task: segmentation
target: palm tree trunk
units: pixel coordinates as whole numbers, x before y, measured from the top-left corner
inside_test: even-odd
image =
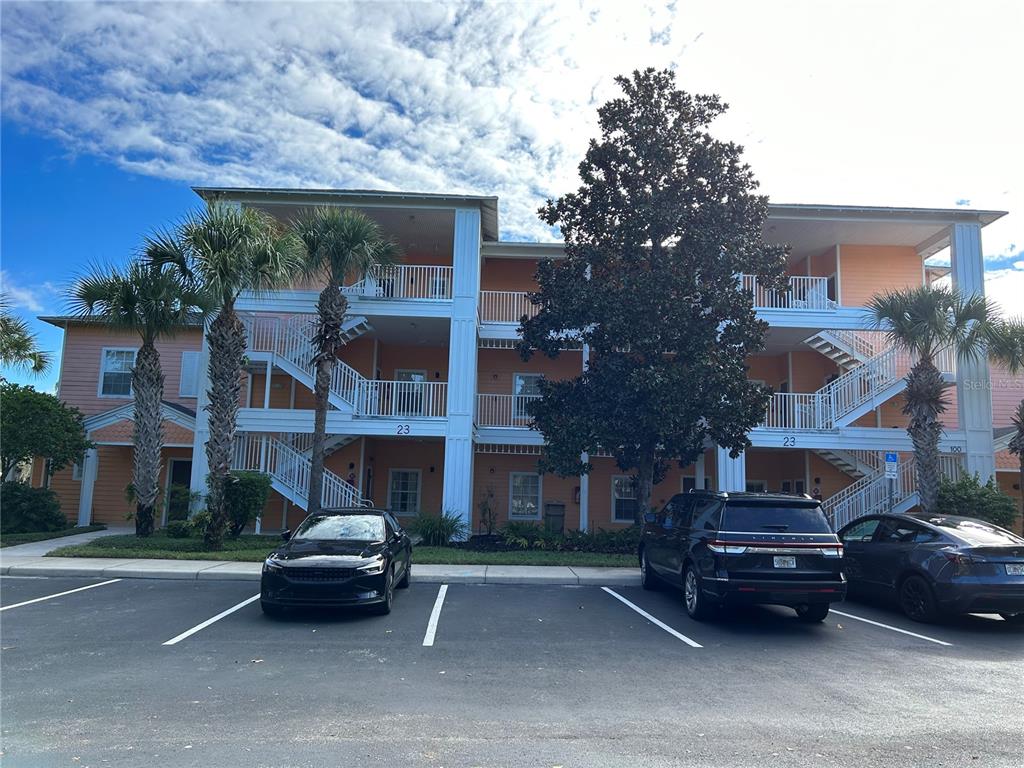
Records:
[[[136,506],[135,518],[136,536],[143,537],[151,535],[154,529],[156,501],[159,495],[159,479],[163,439],[161,409],[164,381],[159,354],[152,342],[146,341],[139,349],[132,374],[132,384],[134,396],[133,473],[133,483]]]
[[[315,414],[307,508],[308,513],[312,514],[320,510],[322,497],[326,435],[326,417],[329,405],[330,386],[334,363],[338,350],[343,346],[342,327],[347,309],[347,302],[338,284],[331,281],[321,293],[318,302],[318,325],[314,339],[316,374],[314,386]]]
[[[929,357],[922,357],[912,368],[906,378],[907,383],[903,413],[909,417],[908,431],[914,447],[916,476],[921,509],[927,514],[935,511],[940,482],[939,442],[943,429],[940,418],[946,407],[943,395],[944,384],[941,374]]]
[[[1021,490],[1021,508],[1022,518],[1021,523],[1022,531],[1024,531],[1024,399],[1022,399],[1017,408],[1016,412],[1012,418],[1013,425],[1016,429],[1016,433],[1011,439],[1009,445],[1009,449],[1011,453],[1017,455],[1020,465],[1020,473],[1018,486]]]
[[[228,480],[240,399],[242,366],[246,345],[246,334],[244,326],[234,310],[233,304],[225,304],[216,318],[211,322],[207,337],[209,348],[209,369],[210,389],[208,393],[209,433],[206,450],[209,467],[207,509],[211,516],[211,522],[204,534],[205,545],[211,549],[221,549],[228,522],[225,501],[225,486]]]

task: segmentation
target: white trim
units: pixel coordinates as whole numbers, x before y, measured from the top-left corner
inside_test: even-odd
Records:
[[[106,372],[106,361],[108,352],[132,352],[132,368],[134,368],[136,357],[137,359],[138,348],[132,347],[103,347],[101,350],[101,356],[97,386],[97,397],[103,399],[112,399],[129,400],[133,399],[133,391],[130,381],[129,393],[125,395],[115,394],[105,394],[103,390],[104,376]]]
[[[201,351],[195,350],[183,350],[181,354],[181,366],[179,370],[179,398],[188,399],[197,399],[200,387],[200,366],[202,355]],[[186,365],[185,361],[187,355],[193,355],[195,360],[191,380],[192,388],[190,392],[185,392],[186,376]]]
[[[615,503],[617,499],[615,489],[616,480],[631,480],[631,475],[611,475],[610,493],[611,499],[611,509],[610,522],[615,523],[634,523],[634,519],[627,520],[616,517],[616,507]],[[634,497],[634,501],[638,500]]]
[[[82,468],[80,463],[76,462],[72,464],[72,481],[81,481],[82,477]]]
[[[543,512],[542,508],[543,500],[543,476],[535,472],[527,472],[517,471],[515,472],[509,472],[508,489],[509,487],[508,500],[508,519],[511,521],[538,521],[542,519]],[[529,476],[536,477],[538,482],[537,505],[537,513],[535,516],[513,515],[512,511],[513,497],[513,486],[514,478],[518,476]]]
[[[835,300],[838,305],[842,306],[842,279],[841,256],[841,245],[837,243],[835,246],[835,258],[836,280],[836,298]]]
[[[192,457],[169,457],[167,461],[167,467],[166,478],[164,486],[164,499],[161,523],[161,526],[166,526],[168,521],[170,499],[171,481],[173,474],[173,465],[177,462],[186,462],[191,465],[192,461]]]
[[[422,470],[418,468],[389,468],[387,487],[387,509],[397,517],[412,517],[418,514],[422,511]],[[416,509],[412,512],[399,512],[394,509],[392,497],[392,480],[395,472],[415,473],[417,479],[416,498]]]

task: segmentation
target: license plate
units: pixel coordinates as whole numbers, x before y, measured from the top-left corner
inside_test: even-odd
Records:
[[[796,556],[775,556],[773,559],[775,568],[796,568]]]
[[[1024,575],[1024,564],[1005,564],[1005,568],[1007,575],[1011,575],[1020,576]]]

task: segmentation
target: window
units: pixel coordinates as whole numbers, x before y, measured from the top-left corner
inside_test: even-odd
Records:
[[[396,369],[395,374],[396,378],[393,407],[394,413],[399,416],[424,416],[424,386],[427,379],[425,370],[418,370]]]
[[[540,394],[539,388],[540,374],[524,374],[516,373],[513,380],[513,419],[518,420],[529,420],[527,405],[532,399]]]
[[[683,496],[681,495],[674,498],[672,504],[672,514],[671,521],[674,528],[687,529],[691,526],[692,513],[694,508],[695,498],[691,496]]]
[[[717,500],[709,499],[707,500],[700,500],[696,503],[692,527],[696,529],[712,531],[717,531],[720,525],[721,513],[721,503]]]
[[[388,508],[397,515],[416,515],[420,510],[420,481],[421,477],[420,470],[404,469],[391,469],[389,475]]]
[[[780,491],[784,494],[792,494],[792,481],[786,480],[781,481],[781,486]]]
[[[637,518],[637,501],[635,485],[631,476],[612,476],[612,522],[620,522],[633,523]]]
[[[841,537],[844,542],[870,542],[880,522],[879,518],[871,518],[858,523],[846,530]]]
[[[806,485],[804,479],[797,479],[793,481],[794,494],[799,495],[804,495],[806,492]]]
[[[134,366],[136,349],[112,349],[108,348],[102,350],[99,389],[99,397],[115,397],[128,398],[132,397],[131,382],[132,370]]]
[[[82,477],[82,469],[81,464],[75,462],[72,466],[72,481],[81,481]]]
[[[383,517],[376,515],[334,515],[329,514],[309,517],[301,524],[291,538],[295,541],[331,541],[342,540],[376,542],[385,540],[385,527]]]
[[[535,473],[510,473],[509,519],[540,519],[541,501],[541,476]]]
[[[752,480],[748,480],[746,483],[746,492],[751,493],[764,493],[766,490],[766,485],[764,481]]]
[[[199,364],[201,353],[196,351],[182,351],[179,390],[179,397],[186,398],[194,398],[198,397],[199,386]]]
[[[938,537],[936,533],[916,524],[894,519],[884,521],[877,540],[880,543],[897,544],[918,543],[932,541]]]

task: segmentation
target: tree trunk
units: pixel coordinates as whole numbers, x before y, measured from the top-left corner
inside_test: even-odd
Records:
[[[161,409],[164,381],[159,354],[152,342],[145,342],[138,351],[132,374],[132,385],[134,398],[133,465],[133,483],[136,505],[135,519],[136,535],[142,538],[151,535],[154,529],[156,504],[159,493],[159,480],[163,439]]]
[[[326,436],[326,418],[329,405],[330,386],[334,364],[338,350],[343,346],[342,328],[347,307],[347,302],[338,284],[332,281],[321,292],[318,302],[318,322],[313,344],[316,351],[313,361],[317,369],[314,386],[315,414],[307,508],[310,515],[321,509]]]
[[[921,509],[926,513],[934,513],[940,484],[939,443],[943,428],[939,418],[945,409],[943,390],[944,385],[941,374],[930,359],[924,357],[911,368],[906,378],[907,385],[903,413],[909,417],[908,429],[914,448],[916,476]]]
[[[653,480],[655,464],[654,450],[641,450],[637,474],[637,485],[636,489],[637,497],[637,524],[641,523],[645,515],[650,509],[650,503],[653,493]]]
[[[211,516],[211,522],[204,534],[204,543],[210,549],[221,549],[228,521],[225,503],[225,486],[228,479],[240,398],[242,366],[246,345],[245,328],[235,312],[233,304],[225,304],[216,318],[212,321],[208,332],[210,389],[208,393],[209,433],[206,450],[209,467],[207,509]]]
[[[1016,434],[1012,437],[1009,443],[1009,448],[1010,452],[1018,457],[1020,465],[1019,488],[1022,489],[1021,498],[1021,516],[1022,514],[1021,528],[1024,533],[1024,399],[1022,399],[1017,408],[1016,412],[1012,418],[1013,424],[1016,430]]]

